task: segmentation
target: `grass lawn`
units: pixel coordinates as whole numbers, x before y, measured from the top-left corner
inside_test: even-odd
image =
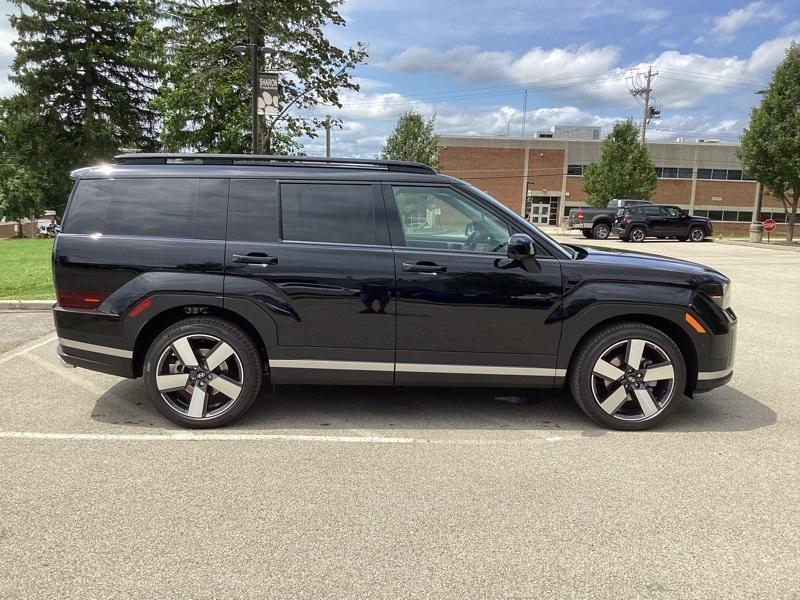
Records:
[[[52,281],[51,264],[52,239],[10,239],[0,241],[0,300],[33,299],[53,299],[55,295]]]

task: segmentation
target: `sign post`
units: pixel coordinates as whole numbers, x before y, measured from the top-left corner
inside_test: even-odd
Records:
[[[764,230],[767,234],[768,238],[768,243],[770,243],[770,235],[772,231],[776,228],[776,221],[770,217],[769,219],[765,220],[763,226]]]
[[[274,116],[280,114],[279,97],[278,72],[260,72],[258,78],[258,114],[266,116]]]

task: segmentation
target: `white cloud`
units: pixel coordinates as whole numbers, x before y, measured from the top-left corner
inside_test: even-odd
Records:
[[[712,30],[712,34],[722,39],[731,39],[731,36],[742,28],[749,24],[762,22],[779,20],[782,16],[782,12],[777,6],[768,4],[762,0],[756,0],[741,8],[736,9],[732,9],[726,14],[715,19]]]
[[[631,13],[632,20],[647,22],[657,22],[666,18],[671,14],[667,11],[660,8],[649,7],[647,8],[639,9]]]
[[[511,52],[482,51],[473,46],[459,46],[442,51],[424,47],[411,47],[394,57],[389,64],[395,70],[406,73],[432,72],[450,75],[461,83],[479,83],[502,80],[532,83],[585,76],[605,72],[619,61],[619,49],[612,46],[597,48],[587,45],[575,47],[544,49],[537,47],[516,58]]]

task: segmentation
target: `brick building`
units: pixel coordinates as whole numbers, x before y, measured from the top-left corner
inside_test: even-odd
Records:
[[[581,183],[583,167],[599,159],[601,141],[598,136],[577,139],[573,136],[559,137],[557,128],[555,136],[526,138],[441,136],[439,142],[440,172],[468,181],[487,192],[521,215],[532,213],[534,222],[545,224],[559,224],[570,208],[586,205]],[[718,234],[732,233],[746,235],[756,207],[760,186],[744,173],[735,152],[736,144],[702,141],[684,142],[680,141],[657,141],[647,143],[658,177],[657,189],[652,199],[656,203],[678,205],[693,214],[710,217]],[[779,224],[775,235],[785,233],[786,214],[781,200],[764,192],[761,214],[762,220],[772,216]]]

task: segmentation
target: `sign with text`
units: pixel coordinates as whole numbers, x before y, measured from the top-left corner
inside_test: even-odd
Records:
[[[258,106],[258,114],[270,116],[278,115],[280,111],[279,102],[279,91],[278,78],[279,74],[276,72],[263,72],[259,74],[259,90],[257,102]]]
[[[771,218],[770,218],[763,222],[763,228],[765,232],[770,233],[775,229],[777,224],[776,221]]]

